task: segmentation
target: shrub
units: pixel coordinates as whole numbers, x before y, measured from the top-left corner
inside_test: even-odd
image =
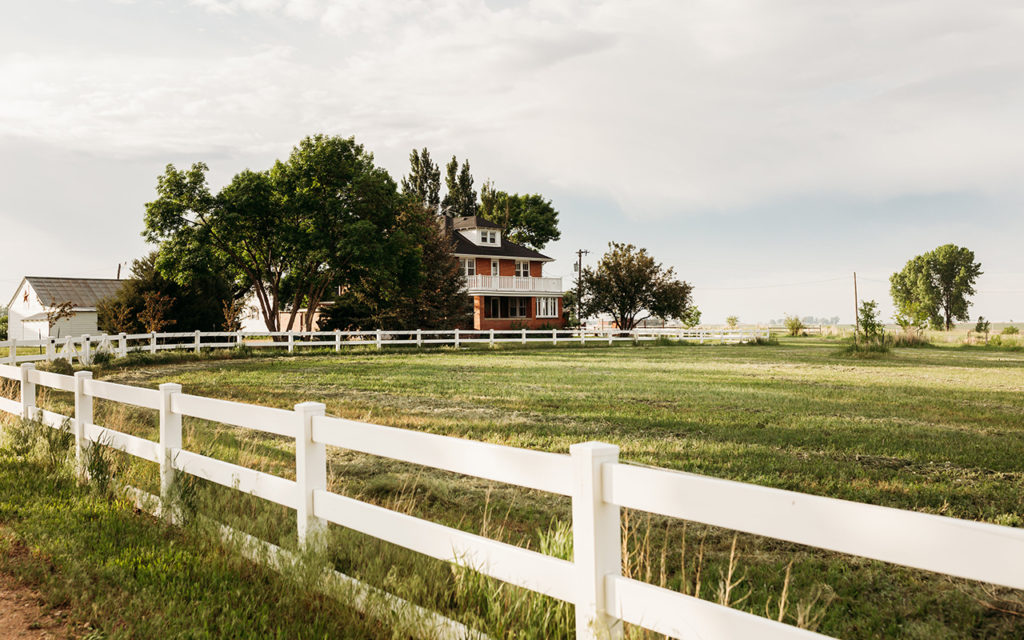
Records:
[[[848,357],[870,359],[875,359],[885,357],[891,354],[890,340],[883,339],[849,344],[838,351],[836,355]]]
[[[786,326],[790,336],[800,336],[806,327],[798,316],[786,316],[785,321],[785,326]]]
[[[91,364],[97,366],[103,366],[107,365],[113,361],[114,357],[113,353],[107,350],[102,351],[98,351],[92,354],[91,359]]]
[[[738,325],[739,321],[739,317],[734,315],[726,318],[726,323],[729,328],[734,328]]]
[[[59,358],[39,366],[40,370],[62,375],[74,375],[74,368],[68,360],[63,358]]]
[[[922,334],[912,331],[906,331],[899,333],[886,336],[887,343],[892,347],[906,348],[929,347],[932,345],[928,338]]]
[[[974,330],[976,333],[983,334],[988,334],[990,330],[990,322],[986,320],[983,316],[979,316],[976,324]]]
[[[1003,328],[1001,332],[1004,335],[1014,335],[1019,334],[1019,328],[1013,325],[1008,326]]]
[[[873,342],[882,341],[884,334],[884,327],[879,320],[876,301],[872,300],[862,302],[859,312],[859,324],[861,333],[867,342]]]

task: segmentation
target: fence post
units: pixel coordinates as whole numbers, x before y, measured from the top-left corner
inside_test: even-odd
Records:
[[[173,458],[174,450],[182,448],[182,416],[172,412],[171,404],[173,395],[181,392],[181,385],[176,383],[164,383],[158,386],[161,396],[159,416],[159,453],[161,514],[174,522],[175,518],[173,511],[173,490],[176,472],[173,466]]]
[[[334,329],[334,344],[335,352],[341,352],[341,335],[339,329]]]
[[[586,344],[586,332],[585,328],[580,328],[580,334],[579,332],[580,338],[580,342],[581,346],[585,346]]]
[[[82,345],[79,357],[80,364],[85,365],[89,365],[91,362],[91,339],[89,335],[82,335]]]
[[[526,330],[524,327],[521,331],[521,343],[524,345],[528,344],[527,343],[527,337]]]
[[[417,347],[422,347],[423,342],[422,341],[422,329],[417,329],[416,333]]]
[[[239,331],[236,331],[236,347],[240,347],[244,346],[244,340],[243,335],[241,330],[237,330]]]
[[[46,361],[51,363],[55,359],[56,351],[55,342],[55,338],[47,336],[46,353]]]
[[[552,329],[552,341],[553,345],[557,345],[557,331],[556,329]]]
[[[157,332],[151,332],[150,337],[150,352],[154,354],[157,352]]]
[[[461,344],[460,335],[460,330],[456,328],[454,331],[454,347],[459,348]]]
[[[8,358],[8,362],[11,366],[16,364],[17,350],[17,340],[13,338],[9,338]]]
[[[495,343],[494,340],[494,330],[492,327],[489,332],[489,345],[492,349],[493,348]]]
[[[22,417],[27,420],[35,418],[36,396],[36,385],[29,380],[30,372],[35,369],[35,364],[31,363],[23,363],[20,368],[20,400],[22,407]]]
[[[376,347],[379,351],[382,347],[382,333],[380,329],[377,329],[375,336],[376,343]]]
[[[619,507],[605,502],[603,498],[603,464],[617,462],[619,450],[617,446],[599,442],[586,442],[570,446],[570,454],[573,461],[575,486],[572,498],[572,521],[574,558],[578,589],[575,604],[576,636],[578,640],[617,639],[622,638],[622,623],[607,610],[605,595],[605,577],[621,575],[621,541]]]
[[[295,405],[298,427],[296,433],[296,479],[300,494],[297,507],[297,528],[299,545],[304,548],[310,543],[323,543],[322,534],[326,529],[326,521],[313,515],[313,495],[316,490],[326,490],[326,448],[324,444],[315,442],[312,437],[312,426],[314,417],[325,416],[325,405],[321,403],[306,402]]]
[[[294,353],[294,333],[289,329],[287,336],[287,347],[288,353]]]
[[[127,334],[122,332],[118,336],[118,358],[125,358],[127,355]]]
[[[638,344],[639,339],[637,330],[635,327],[631,332],[632,334],[634,346]]]
[[[85,393],[85,383],[93,378],[92,371],[79,371],[74,374],[74,401],[75,417],[73,421],[75,444],[75,451],[76,469],[80,478],[87,479],[86,470],[85,451],[91,445],[85,436],[85,425],[93,423],[93,398]]]
[[[608,334],[608,345],[611,346],[613,345],[614,336],[612,331],[613,330],[609,329],[607,330]]]
[[[200,353],[201,335],[200,331],[196,329],[194,336],[194,353]]]

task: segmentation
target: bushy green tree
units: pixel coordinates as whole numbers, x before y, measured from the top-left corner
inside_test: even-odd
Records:
[[[789,335],[795,337],[801,335],[806,327],[799,316],[785,316],[785,325]]]
[[[164,276],[156,266],[161,257],[155,251],[131,263],[130,275],[115,295],[99,302],[97,306],[99,328],[108,333],[141,333],[158,324],[163,328],[173,327],[175,331],[215,331],[221,328],[223,320],[223,305],[240,294],[230,279],[220,272],[193,272],[188,279],[189,285],[182,285]]]
[[[495,189],[492,182],[487,181],[481,189],[481,204],[479,215],[502,226],[508,239],[516,243],[540,250],[550,242],[560,240],[560,232],[558,228],[558,212],[553,206],[551,201],[538,194],[511,194]]]
[[[595,268],[585,268],[580,277],[581,288],[583,295],[581,302],[584,317],[603,313],[611,315],[619,329],[630,330],[636,327],[638,323],[650,317],[665,319],[683,319],[692,313],[692,285],[676,278],[674,269],[664,267],[650,256],[645,249],[637,249],[634,245],[611,242],[609,248]]]
[[[726,325],[730,328],[734,328],[738,326],[739,320],[738,316],[733,315],[726,318]]]
[[[911,259],[900,272],[893,274],[890,278],[890,292],[897,309],[897,317],[901,325],[922,326],[928,322],[935,328],[952,329],[955,320],[968,320],[970,303],[968,298],[975,293],[974,284],[982,273],[980,263],[976,262],[974,253],[968,249],[951,244],[947,244]]]
[[[215,196],[206,184],[207,165],[198,162],[185,172],[170,165],[158,180],[156,200],[146,204],[146,239],[161,245],[161,252],[176,262],[205,247],[252,291],[269,330],[292,329],[300,308],[316,309],[335,287],[345,288],[378,274],[386,276],[386,263],[394,252],[393,244],[406,242],[397,225],[403,200],[389,174],[373,164],[373,156],[351,138],[316,135],[303,139],[292,151],[286,162],[278,161],[269,171],[243,171]],[[278,310],[291,309],[285,323],[278,322]],[[307,313],[305,329],[310,329],[313,315]]]
[[[446,185],[447,191],[441,203],[441,211],[444,216],[451,217],[476,216],[478,211],[477,194],[473,187],[474,181],[468,160],[464,160],[461,169],[454,154],[446,167]]]
[[[979,316],[976,323],[974,330],[976,333],[983,334],[987,335],[990,331],[991,323],[982,316]]]

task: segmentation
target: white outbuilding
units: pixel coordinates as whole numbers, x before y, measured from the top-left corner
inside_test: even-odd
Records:
[[[21,282],[8,304],[9,337],[19,340],[37,340],[48,337],[61,337],[99,334],[97,323],[97,304],[100,300],[115,295],[125,281],[116,279],[66,278],[27,276]],[[51,314],[62,305],[70,307],[70,316],[50,324]]]

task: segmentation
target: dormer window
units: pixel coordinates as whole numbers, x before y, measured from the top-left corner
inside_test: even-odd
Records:
[[[496,245],[498,244],[498,232],[495,230],[481,230],[480,232],[481,244]]]

